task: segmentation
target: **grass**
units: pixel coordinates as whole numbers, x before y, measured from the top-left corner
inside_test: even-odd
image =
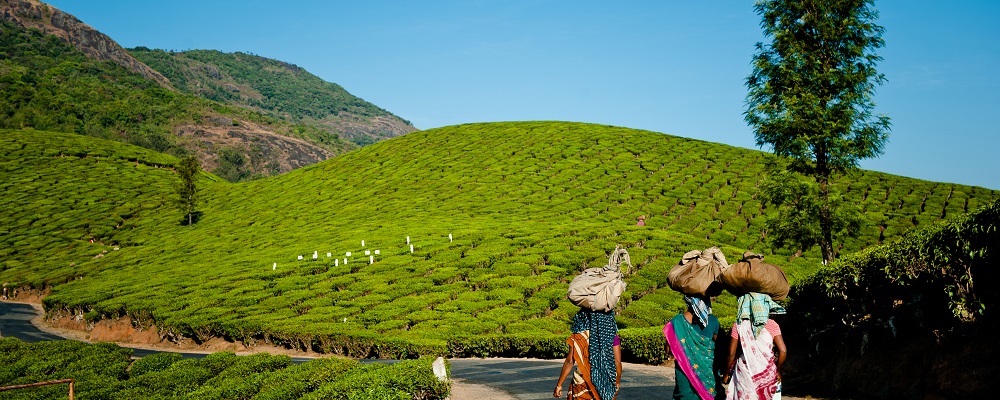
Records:
[[[263,341],[355,355],[405,356],[454,350],[455,342],[494,336],[563,340],[575,309],[565,298],[567,284],[583,267],[603,265],[615,244],[627,245],[633,264],[618,321],[624,329],[661,325],[683,307],[680,295],[666,287],[666,274],[685,251],[719,245],[732,263],[748,248],[783,267],[794,284],[819,266],[818,250],[790,260],[794,250],[768,248],[763,232],[764,208],[754,195],[767,153],[645,131],[599,125],[556,122],[521,122],[460,125],[418,132],[366,147],[322,163],[263,180],[231,185],[207,174],[200,177],[202,219],[192,227],[181,226],[182,213],[170,204],[177,176],[172,172],[173,158],[126,145],[72,135],[33,131],[0,132],[2,184],[3,281],[53,290],[45,300],[46,308],[81,314],[90,319],[128,317],[201,341],[216,336],[247,342]],[[859,238],[836,244],[841,253],[852,252],[949,215],[964,213],[999,196],[993,190],[862,171],[835,181],[863,208],[867,223]],[[726,323],[735,303],[727,294],[717,301],[716,311]],[[635,227],[636,216],[649,215],[646,227]],[[364,251],[381,251],[372,265]]]

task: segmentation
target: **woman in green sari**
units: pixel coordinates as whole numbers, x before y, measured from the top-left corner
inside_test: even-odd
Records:
[[[688,308],[665,325],[664,334],[667,340],[668,350],[675,358],[675,388],[672,399],[712,400],[718,393],[713,369],[716,341],[720,326],[718,319],[711,312],[711,301],[707,298],[684,296]]]

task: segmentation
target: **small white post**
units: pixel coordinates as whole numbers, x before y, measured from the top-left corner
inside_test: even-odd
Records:
[[[314,251],[312,259],[313,258],[315,260],[319,259],[318,258],[318,251]]]
[[[452,242],[453,242],[453,237],[451,233],[449,233],[448,238],[449,236],[449,241]]]
[[[365,241],[363,240],[361,240],[361,246],[364,247],[365,247]]]
[[[406,242],[409,246],[410,242],[410,236],[406,236]]]
[[[299,260],[303,260],[303,256],[301,255],[299,255],[297,259]]]
[[[374,262],[374,256],[370,256],[370,264],[373,264]]]
[[[346,258],[344,258],[344,264],[346,265],[348,263],[348,259]]]
[[[335,266],[339,266],[339,258],[337,259],[335,259]]]
[[[343,319],[344,324],[345,322],[346,324],[347,319],[345,316]]]
[[[381,254],[380,253],[380,250],[374,250],[374,254],[377,255]]]
[[[272,269],[272,270],[276,270],[276,265],[278,264],[274,263]]]
[[[410,248],[410,252],[413,253],[414,251],[414,247],[411,243]]]
[[[330,258],[332,255],[332,253],[328,252],[326,256],[328,258]]]

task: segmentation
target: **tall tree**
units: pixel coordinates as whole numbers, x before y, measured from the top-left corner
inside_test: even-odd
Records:
[[[186,213],[189,227],[193,224],[193,217],[197,200],[197,188],[195,183],[200,167],[196,158],[192,156],[187,156],[178,164],[177,171],[181,179],[177,189],[179,197],[178,204],[182,211]]]
[[[885,82],[885,76],[876,71],[876,64],[883,59],[874,50],[885,46],[881,35],[885,29],[875,23],[878,16],[872,0],[760,0],[753,6],[762,19],[761,26],[765,37],[770,39],[770,44],[757,43],[752,73],[746,80],[748,91],[745,119],[754,130],[757,146],[771,146],[776,155],[787,158],[789,170],[812,178],[818,186],[816,193],[819,234],[817,239],[825,262],[834,260],[833,237],[835,229],[836,202],[831,194],[831,180],[834,175],[856,168],[859,160],[880,156],[887,141],[891,124],[887,115],[873,115],[875,87]],[[782,229],[779,225],[768,229]]]

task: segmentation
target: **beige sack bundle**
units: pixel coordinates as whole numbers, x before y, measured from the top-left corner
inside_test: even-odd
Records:
[[[731,266],[721,274],[720,279],[725,289],[738,296],[750,292],[756,292],[769,295],[773,300],[778,301],[787,297],[790,287],[788,280],[783,270],[779,266],[763,263],[764,256],[747,251],[739,262]]]
[[[670,270],[667,279],[668,285],[674,290],[690,296],[710,297],[719,295],[723,288],[718,282],[718,278],[729,266],[721,250],[715,246],[703,251],[693,250],[685,253],[679,263]]]
[[[612,253],[606,266],[599,268],[589,268],[585,270],[572,280],[568,289],[567,297],[574,305],[592,310],[606,312],[614,310],[622,294],[625,290],[624,274],[621,269],[622,263],[631,268],[630,258],[626,250],[619,245]]]

